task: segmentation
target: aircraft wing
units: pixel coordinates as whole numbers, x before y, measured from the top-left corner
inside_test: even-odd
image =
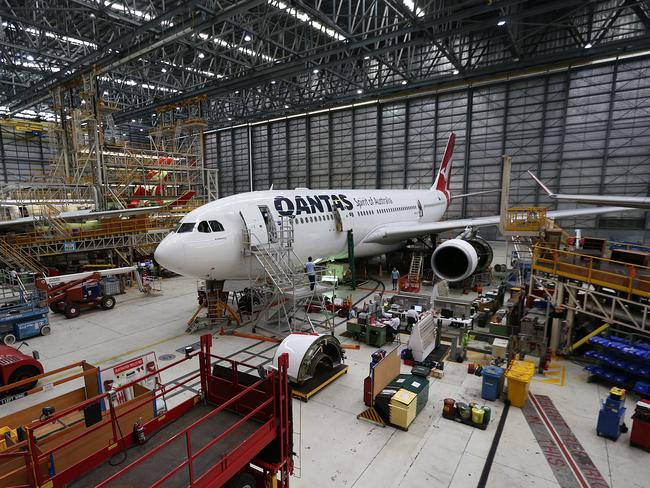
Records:
[[[85,210],[62,212],[55,216],[60,219],[73,221],[81,219],[86,220],[91,220],[114,217],[119,217],[143,214],[161,211],[162,206],[153,206],[149,207],[141,207],[122,209],[101,211]]]
[[[362,241],[368,243],[391,244],[410,238],[433,234],[455,229],[463,229],[467,227],[484,227],[500,224],[500,215],[486,217],[459,219],[427,223],[399,224],[388,224],[375,229]],[[554,218],[588,216],[629,210],[629,208],[619,207],[597,207],[593,208],[585,208],[551,211],[547,212],[547,218]]]
[[[650,209],[650,197],[617,196],[609,195],[591,195],[569,194],[558,194],[551,192],[547,186],[530,171],[528,173],[551,199],[559,201],[569,201],[579,203],[602,205],[615,205],[629,208]]]
[[[165,207],[159,206],[153,206],[149,207],[144,207],[123,209],[102,211],[85,210],[81,210],[61,212],[56,215],[57,218],[66,221],[83,221],[100,219],[114,217],[119,217],[150,213],[160,211]],[[7,221],[0,221],[0,229],[6,229],[24,227],[31,224],[32,225],[41,221],[46,220],[42,216],[29,216]]]

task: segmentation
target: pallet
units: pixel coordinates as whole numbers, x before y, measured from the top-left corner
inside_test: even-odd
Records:
[[[348,366],[341,364],[331,370],[320,374],[314,377],[300,385],[293,385],[292,396],[301,400],[306,403],[309,398],[313,396],[328,385],[348,371]]]
[[[463,419],[457,416],[451,417],[443,415],[442,417],[448,420],[453,421],[467,425],[477,428],[481,430],[486,430],[488,423],[484,422],[483,424],[476,424],[469,419]]]

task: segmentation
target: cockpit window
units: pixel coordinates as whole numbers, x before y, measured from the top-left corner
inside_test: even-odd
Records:
[[[210,227],[207,221],[202,221],[198,224],[197,231],[203,233],[209,233],[211,232]]]
[[[224,231],[224,227],[223,226],[220,222],[216,221],[212,220],[214,221],[209,221],[210,226],[213,232],[222,232]]]
[[[192,232],[193,229],[195,225],[196,224],[192,222],[192,223],[187,222],[185,223],[181,223],[178,227],[176,231],[176,233],[183,233]]]

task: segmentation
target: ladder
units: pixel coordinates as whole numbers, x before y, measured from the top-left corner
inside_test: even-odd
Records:
[[[20,268],[21,267],[29,270],[46,274],[46,268],[39,262],[31,256],[15,246],[10,245],[4,238],[0,238],[0,261],[12,269]]]
[[[406,277],[400,285],[400,289],[403,291],[415,292],[416,293],[420,291],[422,270],[424,256],[418,252],[413,252],[409,272]]]
[[[68,237],[71,235],[68,227],[65,221],[58,217],[59,212],[52,204],[47,203],[43,204],[44,212],[42,215],[46,221],[49,225],[52,233],[64,237]]]

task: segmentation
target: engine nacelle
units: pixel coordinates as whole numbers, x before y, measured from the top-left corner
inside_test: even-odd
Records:
[[[435,274],[442,279],[454,282],[466,279],[474,273],[483,271],[491,264],[493,256],[492,248],[482,237],[475,236],[469,239],[455,238],[446,241],[436,248],[432,256],[431,261],[432,268]]]

